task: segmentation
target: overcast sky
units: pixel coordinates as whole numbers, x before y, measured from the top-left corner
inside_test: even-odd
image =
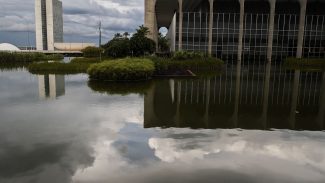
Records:
[[[98,23],[101,19],[103,28],[103,42],[105,42],[111,38],[116,32],[133,32],[136,27],[143,24],[144,10],[144,0],[62,0],[64,13],[63,17],[64,21],[64,38],[65,42],[98,42]],[[21,46],[35,45],[34,0],[0,0],[0,42],[7,42]]]

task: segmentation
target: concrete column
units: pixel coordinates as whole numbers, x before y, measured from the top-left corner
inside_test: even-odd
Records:
[[[272,61],[273,44],[274,30],[274,22],[275,12],[276,0],[269,0],[270,6],[270,12],[269,25],[268,36],[268,40],[267,57],[267,61],[270,62]]]
[[[214,12],[213,10],[214,4],[214,0],[209,0],[210,9],[209,16],[210,14],[209,21],[209,35],[208,42],[209,40],[208,45],[208,53],[210,57],[212,54],[212,50],[213,34],[213,28],[214,14],[213,16]]]
[[[148,28],[149,30],[149,34],[146,36],[150,39],[155,40],[153,41],[157,42],[158,33],[157,26],[156,18],[156,14],[155,10],[156,0],[145,0],[145,18],[144,16],[145,21],[144,26]]]
[[[179,4],[179,37],[178,50],[181,51],[182,49],[182,42],[183,26],[183,0],[178,0]]]
[[[307,0],[300,0],[300,13],[299,30],[298,35],[297,52],[296,57],[298,58],[302,58],[302,53],[304,38],[305,22],[306,12]]]
[[[238,47],[238,51],[237,56],[238,54],[237,61],[241,62],[242,58],[243,46],[243,41],[244,25],[244,17],[245,5],[244,7],[245,3],[245,0],[239,0],[240,4],[240,21],[239,30]]]

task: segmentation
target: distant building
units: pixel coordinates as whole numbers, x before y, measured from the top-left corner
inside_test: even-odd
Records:
[[[14,45],[13,45],[9,43],[0,43],[0,51],[19,51],[20,49]]]
[[[58,0],[35,0],[35,14],[36,36],[36,46],[37,50],[54,50],[54,43],[62,43],[63,41],[63,23],[62,2]]]

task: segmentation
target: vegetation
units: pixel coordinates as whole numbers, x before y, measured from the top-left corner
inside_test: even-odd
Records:
[[[132,35],[129,39],[129,35],[126,31],[123,35],[119,33],[115,34],[114,38],[102,47],[105,49],[105,55],[110,57],[117,58],[121,58],[129,56],[142,56],[154,53],[156,46],[154,41],[146,37],[149,33],[148,28],[144,27],[145,26],[140,26],[136,31],[136,33]]]
[[[287,58],[284,63],[285,66],[289,68],[302,69],[325,69],[325,59],[323,58],[310,59],[304,58],[299,59],[297,58]]]
[[[80,57],[75,57],[77,58],[73,58],[71,61],[71,63],[82,63],[80,64],[85,63],[96,63],[100,62],[100,58],[96,57],[92,58]]]
[[[201,53],[189,52],[176,52],[172,58],[170,58],[150,57],[150,59],[154,61],[156,72],[155,70],[155,74],[160,75],[165,75],[171,73],[172,73],[183,70],[189,70],[194,71],[197,73],[203,71],[211,73],[212,72],[219,72],[222,67],[224,63],[224,62],[216,58],[209,57]]]
[[[164,36],[160,33],[159,32],[158,39],[158,50],[161,52],[169,52],[170,50],[169,40],[165,37],[167,36]]]
[[[100,55],[104,50],[102,48],[94,47],[87,47],[83,49],[82,52],[84,57],[89,58],[99,57]]]
[[[19,63],[15,62],[11,63],[1,63],[0,61],[0,71],[12,70],[16,70],[25,68],[30,64],[28,63]]]
[[[152,84],[151,81],[141,82],[131,82],[133,83],[127,82],[122,82],[117,83],[115,82],[95,81],[92,80],[88,82],[88,86],[94,91],[104,94],[113,95],[117,94],[118,95],[138,94],[145,94],[147,90],[151,87]]]
[[[11,52],[0,52],[0,63],[14,63],[12,62],[21,63],[29,63],[37,61],[57,60],[61,60],[64,58],[63,55],[59,54],[46,55],[42,53],[29,53]]]
[[[28,70],[33,74],[71,74],[86,73],[88,68],[91,64],[92,63],[72,63],[54,62],[45,62],[41,63],[33,63],[28,66]]]
[[[115,34],[114,38],[105,45],[104,44],[105,51],[105,55],[110,57],[117,58],[125,57],[130,54],[130,41],[128,37],[128,33],[124,33],[124,37],[120,34]]]
[[[147,80],[151,78],[155,69],[154,65],[152,61],[148,59],[134,58],[126,58],[124,59],[120,59],[112,61],[107,61],[100,63],[91,65],[87,71],[90,77],[90,79],[95,80],[119,81],[128,81]]]

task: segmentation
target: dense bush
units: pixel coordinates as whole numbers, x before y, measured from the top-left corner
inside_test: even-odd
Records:
[[[71,63],[82,63],[80,64],[85,63],[96,63],[100,62],[100,58],[95,57],[93,58],[77,57],[75,59],[74,57],[71,61]]]
[[[125,37],[115,36],[114,38],[105,45],[104,44],[105,51],[105,55],[110,57],[117,58],[126,57],[126,56],[130,55],[130,42],[129,38]]]
[[[156,45],[154,41],[146,37],[148,35],[149,31],[148,27],[140,26],[139,29],[135,30],[138,31],[132,36],[130,40],[130,44],[132,52],[132,56],[142,56],[154,53],[156,48]]]
[[[88,58],[99,57],[100,55],[103,51],[103,49],[102,48],[94,47],[88,47],[84,48],[83,50],[81,50],[83,54],[84,57]]]
[[[202,71],[214,71],[219,72],[222,67],[224,63],[223,61],[216,58],[208,57],[203,56],[203,54],[197,53],[192,53],[182,54],[185,52],[178,52],[180,53],[176,54],[171,58],[151,57],[147,57],[149,58],[154,62],[155,66],[155,73],[158,74],[164,74],[172,72],[184,70],[189,70],[197,72],[195,73]]]
[[[88,72],[90,79],[97,80],[121,81],[142,80],[146,80],[150,78],[151,78],[155,69],[154,65],[152,61],[148,59],[130,58],[124,58],[126,59],[122,59],[111,61],[107,61],[100,63],[91,65],[87,72]]]
[[[29,73],[30,72],[34,74],[69,74],[86,73],[91,63],[71,63],[53,62],[49,63],[46,62],[42,63],[33,63],[28,66]]]
[[[300,58],[288,58],[284,61],[284,65],[287,67],[291,67],[303,69],[304,68],[321,68],[325,69],[325,59],[323,58],[313,58],[309,59],[305,58],[298,59]]]
[[[30,63],[35,61],[39,61],[56,60],[60,60],[64,58],[63,55],[60,54],[46,55],[42,53],[29,53],[11,52],[0,52],[0,63],[10,63],[14,62],[25,63]]]
[[[174,60],[181,60],[198,59],[205,59],[210,58],[205,54],[200,52],[196,52],[182,51],[179,51],[175,52],[172,58]]]

